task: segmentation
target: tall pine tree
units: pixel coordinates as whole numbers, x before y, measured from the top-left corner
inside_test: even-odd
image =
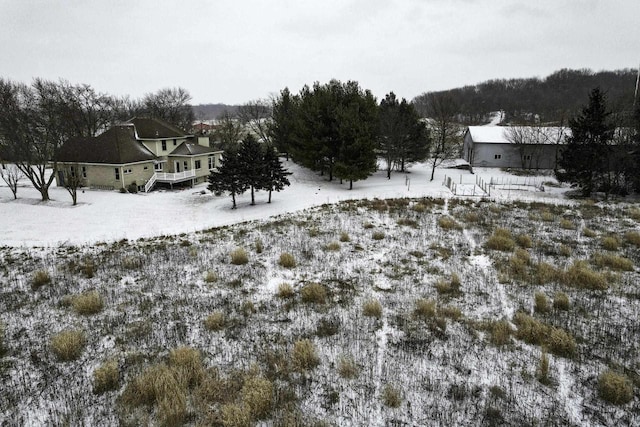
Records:
[[[248,134],[242,141],[238,154],[239,160],[245,181],[246,185],[250,189],[251,199],[251,205],[255,205],[255,191],[261,188],[265,173],[264,168],[265,170],[263,159],[263,150],[261,145],[252,134]]]
[[[264,152],[263,161],[264,169],[264,173],[261,184],[261,189],[265,190],[269,192],[268,203],[271,203],[272,191],[279,191],[283,190],[285,186],[291,185],[287,177],[292,174],[285,169],[284,169],[274,146],[266,146]]]
[[[224,153],[218,168],[210,173],[208,189],[215,193],[222,193],[227,192],[231,195],[233,204],[232,209],[236,209],[236,195],[241,194],[248,189],[248,185],[243,168],[243,164],[240,160],[239,154],[237,150],[229,150]]]
[[[613,138],[615,127],[609,118],[610,113],[607,109],[605,95],[596,87],[589,95],[589,104],[582,109],[581,114],[570,120],[569,125],[571,132],[571,136],[567,138],[567,144],[559,163],[561,170],[556,174],[559,180],[572,182],[578,184],[581,188],[584,196],[589,196],[593,192],[600,189],[610,192],[609,173],[611,169],[612,148],[610,144]]]

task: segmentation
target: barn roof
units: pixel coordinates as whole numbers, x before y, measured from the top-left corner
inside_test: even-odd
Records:
[[[469,126],[467,130],[474,143],[512,144],[508,137],[510,129],[529,131],[533,133],[540,144],[556,144],[559,139],[561,143],[565,143],[565,138],[570,135],[570,129],[561,127],[554,127],[510,126]]]

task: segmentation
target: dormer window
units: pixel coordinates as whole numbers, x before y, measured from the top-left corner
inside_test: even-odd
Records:
[[[162,147],[162,151],[166,151],[167,149],[167,145],[166,141],[162,140],[164,141],[161,141]]]
[[[173,146],[176,146],[177,144],[177,140],[175,139],[173,139]]]

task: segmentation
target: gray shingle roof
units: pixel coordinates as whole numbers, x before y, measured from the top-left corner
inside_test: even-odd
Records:
[[[89,138],[73,139],[66,142],[59,150],[57,156],[58,161],[65,162],[119,164],[133,163],[137,162],[154,160],[157,157],[135,138],[134,129],[133,125],[118,125],[111,128],[95,138]]]
[[[147,118],[135,117],[127,121],[127,122],[135,125],[138,137],[144,139],[156,139],[179,138],[184,138],[190,136],[190,135],[175,127],[158,119],[152,118]]]
[[[183,143],[172,152],[171,151],[170,156],[178,155],[179,156],[183,156],[200,155],[214,153],[220,150],[189,142]]]

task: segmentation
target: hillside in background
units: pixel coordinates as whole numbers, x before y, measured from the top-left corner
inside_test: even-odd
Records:
[[[221,104],[202,104],[193,106],[194,115],[197,120],[210,120],[218,118],[222,113],[226,110],[232,113],[236,111],[238,106],[233,105]]]
[[[582,108],[587,101],[589,92],[596,87],[600,87],[606,94],[610,109],[614,111],[627,111],[632,107],[637,74],[637,70],[633,69],[594,72],[588,69],[573,70],[569,69],[562,69],[544,78],[495,79],[473,85],[437,92],[426,92],[412,100],[420,110],[424,111],[427,97],[431,94],[446,94],[452,97],[459,107],[460,112],[468,124],[484,123],[491,112],[501,110],[505,111],[507,121],[516,122],[533,121],[536,113],[542,122],[554,122],[566,120]]]

